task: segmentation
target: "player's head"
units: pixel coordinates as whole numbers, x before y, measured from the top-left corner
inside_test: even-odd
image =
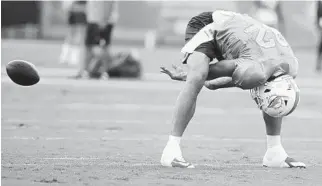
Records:
[[[192,17],[188,23],[186,30],[185,39],[186,44],[190,39],[204,27],[209,24],[213,22],[212,15],[213,12],[202,12],[196,16]]]
[[[277,78],[272,81],[268,82],[263,85],[251,90],[252,99],[253,98],[257,104],[259,108],[269,115],[273,117],[281,117],[286,116],[293,112],[297,106],[300,100],[299,95],[299,90],[294,80],[290,75],[284,75]]]

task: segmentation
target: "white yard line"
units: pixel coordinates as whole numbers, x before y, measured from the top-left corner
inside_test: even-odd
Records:
[[[101,163],[96,163],[92,162],[92,163],[85,162],[79,163],[81,162],[69,163],[51,163],[47,162],[49,163],[35,163],[15,164],[5,164],[7,163],[1,164],[3,168],[6,167],[10,167],[15,166],[13,167],[28,166],[46,166],[50,165],[61,166],[73,165],[74,164],[86,166],[94,165],[94,166],[115,167],[125,167],[132,168],[147,167],[145,168],[152,167],[161,167],[161,164],[153,163],[126,163],[128,164],[122,163],[115,163],[111,162]],[[262,169],[258,170],[251,169],[251,171],[262,171],[266,169],[264,167],[263,169],[261,164],[247,164],[237,163],[238,164],[231,163],[233,164],[225,163],[215,163],[213,164],[195,164],[193,165],[197,166],[196,169],[199,167],[216,168],[223,168],[228,167],[226,168],[237,167],[258,167]],[[322,164],[315,164],[312,166],[322,166]],[[86,161],[86,159],[80,159],[80,161]]]
[[[100,137],[95,138],[81,137],[77,138],[73,137],[49,137],[39,136],[35,137],[31,136],[17,136],[3,137],[0,139],[5,140],[23,140],[32,141],[36,140],[53,141],[63,141],[67,140],[74,141],[131,141],[135,142],[140,141],[163,141],[167,140],[168,136],[169,135],[155,135],[151,137],[133,137],[129,138],[119,137],[106,137],[98,138]],[[186,136],[184,140],[187,141],[197,141],[206,142],[204,141],[218,142],[222,143],[223,142],[227,142],[232,143],[230,142],[247,143],[264,143],[266,142],[266,138],[219,138],[207,137],[198,135],[192,136],[194,135],[190,136]],[[295,142],[316,143],[322,143],[322,138],[283,138],[284,143],[285,142]]]
[[[117,111],[136,112],[140,111],[147,112],[173,112],[173,105],[166,105],[144,104],[102,104],[80,103],[70,103],[68,104],[62,104],[52,105],[51,108],[53,110],[57,109],[60,110],[85,111]],[[254,107],[250,108],[245,107],[243,108],[237,108],[233,109],[233,108],[228,109],[215,107],[205,107],[199,106],[196,112],[196,115],[218,115],[229,116],[233,115],[246,116],[255,116],[260,114],[260,110],[256,108],[256,106],[254,103]],[[288,118],[309,119],[322,119],[322,112],[315,110],[298,108],[295,112],[291,114]],[[32,106],[28,104],[19,104],[19,106],[10,104],[2,104],[2,110],[16,110],[17,108],[21,109],[38,110],[46,109],[48,107],[45,105],[34,105]]]
[[[56,68],[40,67],[36,67],[39,72],[40,76],[44,78],[48,77],[65,78],[65,80],[68,80],[67,77],[72,75],[76,73],[77,71],[76,69],[68,68]],[[301,77],[296,80],[299,85],[304,85],[309,86],[318,87],[322,88],[322,77],[312,78],[314,77]],[[167,81],[171,82],[171,81],[166,75],[159,73],[143,73],[142,79],[145,80],[163,81]],[[2,78],[7,76],[5,68],[1,68]]]
[[[154,122],[152,121],[134,120],[121,120],[117,119],[113,120],[105,119],[91,119],[93,120],[87,119],[55,119],[50,122],[68,123],[71,124],[73,123],[78,124],[87,124],[91,125],[94,123],[106,123],[125,124],[144,124]],[[3,119],[2,122],[15,123],[44,123],[44,122],[44,120],[34,119],[25,119],[9,118],[5,118],[7,119]],[[48,122],[48,120],[45,121],[46,122]]]
[[[154,163],[148,164],[150,163],[130,163],[126,164],[122,163],[110,163],[112,162],[100,163],[79,162],[71,163],[51,163],[47,162],[49,163],[41,163],[19,164],[1,164],[2,168],[11,167],[25,167],[32,166],[30,167],[37,166],[35,167],[44,166],[54,165],[57,166],[71,166],[75,164],[79,166],[96,166],[111,167],[138,168],[155,168],[159,167],[162,168],[166,168],[161,166],[161,164]],[[258,172],[262,172],[266,170],[269,170],[271,168],[266,168],[261,165],[263,164],[247,163],[228,163],[214,162],[214,164],[192,164],[196,167],[194,169],[199,170],[197,169],[203,168],[202,170],[204,170],[204,168],[218,168],[218,169],[225,168],[234,168],[239,167],[239,168],[244,170],[245,171]],[[318,163],[314,164],[307,164],[305,165],[309,168],[314,167],[322,167],[322,163]],[[84,161],[86,160],[81,160]]]
[[[117,90],[116,89],[126,90],[155,91],[169,92],[173,91],[177,91],[181,90],[184,84],[180,82],[170,81],[133,81],[111,80],[107,82],[106,81],[90,80],[76,80],[61,78],[44,78],[34,87],[37,88],[44,85],[57,86],[69,86],[72,88],[80,87],[81,88],[85,88],[83,87],[89,88],[91,87],[96,88],[107,89],[105,88]],[[304,84],[301,88],[301,95],[322,96],[322,88],[316,87],[306,87]],[[244,91],[240,89],[234,88],[229,89],[224,89],[213,91],[208,90],[204,88],[204,92],[214,92],[235,93],[243,93],[249,94],[249,91]],[[2,76],[1,81],[2,83],[14,85],[12,81],[6,76]],[[316,82],[316,80],[312,81],[310,82]]]

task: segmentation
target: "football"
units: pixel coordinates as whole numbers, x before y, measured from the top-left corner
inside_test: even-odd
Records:
[[[24,86],[29,86],[34,85],[38,83],[40,79],[40,77],[35,67],[32,63],[22,60],[12,60],[14,61],[10,61],[6,66],[6,70],[8,75],[12,81],[19,85]]]

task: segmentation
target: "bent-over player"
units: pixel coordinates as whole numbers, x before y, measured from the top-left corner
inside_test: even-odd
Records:
[[[185,36],[186,45],[181,49],[184,54],[183,63],[187,63],[188,69],[187,73],[177,68],[172,71],[163,67],[162,72],[167,73],[172,79],[185,81],[185,85],[179,95],[175,106],[173,120],[172,119],[173,129],[170,136],[161,158],[161,165],[171,167],[193,168],[194,166],[183,158],[182,152],[180,146],[181,138],[189,122],[193,116],[196,108],[197,97],[203,86],[213,90],[230,87],[237,87],[247,90],[251,90],[254,99],[263,112],[264,121],[266,125],[267,143],[267,150],[263,160],[263,165],[269,167],[305,167],[305,164],[290,158],[282,146],[280,137],[282,120],[283,116],[290,114],[297,106],[299,99],[299,91],[294,80],[297,74],[298,68],[298,62],[291,48],[288,43],[280,33],[275,29],[267,26],[248,16],[228,11],[216,11],[212,12],[204,12],[192,18],[188,23]],[[219,61],[211,63],[214,59]]]

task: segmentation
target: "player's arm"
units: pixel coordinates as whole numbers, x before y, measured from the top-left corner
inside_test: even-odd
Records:
[[[195,51],[193,52],[198,52],[209,58],[209,61],[217,60],[219,61],[223,59],[218,48],[216,48],[213,42],[214,41],[208,41],[201,44],[193,50]],[[186,81],[188,72],[184,71],[183,69],[178,66],[174,65],[172,65],[172,69],[164,67],[160,67],[161,69],[161,73],[165,73],[166,74],[173,80],[182,81]],[[218,68],[215,70],[218,72],[209,74],[208,73],[207,80],[214,79],[214,75],[220,77],[222,76],[223,71],[225,75],[225,70],[220,69],[222,70],[220,72]],[[189,53],[190,51],[186,53],[182,61],[184,65],[189,57],[190,59],[191,54]],[[212,68],[216,62],[212,62],[212,64],[207,63]]]
[[[205,82],[204,86],[209,89],[211,90],[215,90],[223,88],[227,88],[236,87],[236,86],[233,82],[232,78],[230,77],[219,77],[221,78],[212,79],[214,80],[205,81]]]
[[[173,64],[172,67],[172,69],[165,67],[159,67],[161,68],[160,72],[168,75],[172,80],[181,81],[186,81],[187,76],[188,72],[183,70],[182,68],[178,66]],[[216,65],[212,64],[209,67],[209,72],[207,77],[206,80],[213,80],[213,79],[225,76],[228,74],[230,74],[230,72],[227,73],[227,70],[230,71],[225,69],[224,68],[220,70],[220,65]]]
[[[222,60],[210,65],[209,69],[208,78],[209,81],[206,81],[205,83],[205,87],[211,90],[214,90],[222,88],[228,88],[235,87],[237,86],[233,83],[233,79],[232,76],[235,70],[236,66],[235,60]]]
[[[270,60],[259,61],[254,63],[252,60],[242,59],[235,59],[231,60],[227,60],[221,61],[217,64],[223,66],[220,68],[225,69],[228,77],[221,77],[212,81],[206,82],[206,87],[213,90],[221,88],[236,87],[240,88],[244,90],[252,89],[261,85],[265,83],[272,76],[275,71],[276,73],[276,68],[272,67],[273,62]],[[212,68],[208,72],[214,72]]]
[[[218,76],[209,72],[208,75],[204,84],[205,87],[211,90],[214,90],[222,88],[236,87],[234,83],[233,82],[231,77],[219,77],[214,79],[214,76]],[[161,67],[161,72],[166,74],[170,76],[171,79],[179,81],[186,81],[187,76],[187,72],[183,71],[180,67],[173,65],[173,69],[175,69],[172,71],[164,67]]]
[[[222,60],[220,61],[219,61],[209,65],[209,71],[206,80],[210,80],[205,82],[205,87],[212,90],[223,88],[235,87],[235,85],[234,85],[231,77],[235,69],[236,65],[234,60]],[[161,72],[166,74],[170,76],[171,79],[180,81],[184,81],[186,80],[187,72],[183,71],[180,67],[173,65],[173,70],[170,70],[164,67],[161,67]]]

